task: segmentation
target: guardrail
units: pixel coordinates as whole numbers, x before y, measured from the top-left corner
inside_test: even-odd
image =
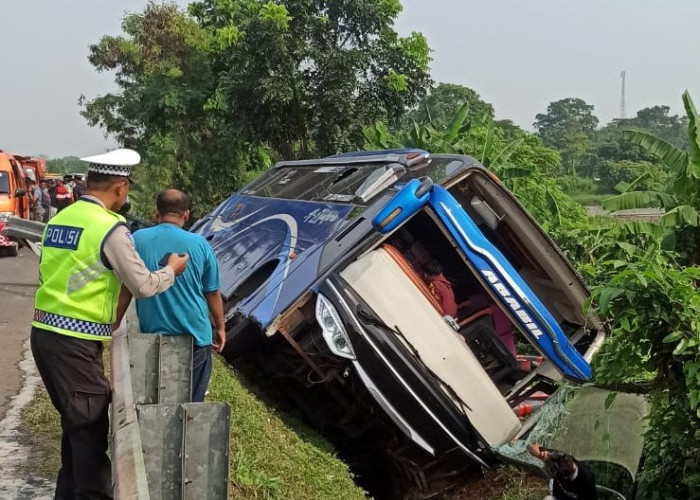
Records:
[[[112,409],[113,469],[115,500],[226,500],[228,493],[230,406],[225,403],[188,403],[191,389],[192,337],[188,335],[168,336],[140,333],[133,304],[125,317],[126,326],[114,333],[112,361],[113,399]]]
[[[150,500],[139,427],[133,395],[129,357],[128,340],[126,334],[122,329],[121,334],[117,333],[113,336],[112,349],[111,375],[113,388],[112,397],[112,430],[114,495],[115,499],[124,500]]]
[[[10,216],[3,231],[3,235],[26,240],[33,242],[37,242],[41,241],[42,236],[45,225],[44,223],[29,220],[18,217]]]

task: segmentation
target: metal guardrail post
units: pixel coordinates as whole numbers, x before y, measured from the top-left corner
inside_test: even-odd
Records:
[[[132,390],[131,372],[129,360],[128,339],[123,328],[114,337],[112,343],[112,368],[111,373],[113,390],[112,405],[112,430],[114,497],[118,500],[150,500],[139,426]],[[132,313],[127,322],[133,322],[136,316]]]
[[[191,386],[192,340],[190,336],[166,336],[140,333],[134,305],[126,313],[126,333],[115,335],[113,350],[113,378],[114,384],[113,419],[115,500],[226,500],[228,493],[230,406],[226,403],[189,403]]]

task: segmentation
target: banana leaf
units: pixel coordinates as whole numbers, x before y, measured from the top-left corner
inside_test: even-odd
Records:
[[[466,101],[461,107],[456,115],[448,127],[447,132],[444,138],[446,141],[451,142],[455,140],[460,132],[466,119],[469,109],[469,105]]]
[[[517,150],[524,141],[524,137],[520,137],[513,140],[502,149],[491,161],[491,165],[501,165],[507,163],[510,158]]]
[[[637,145],[651,154],[657,157],[670,168],[677,172],[683,171],[688,162],[688,154],[678,148],[670,143],[647,132],[638,129],[628,128],[622,131],[624,138],[632,143]]]
[[[555,197],[548,188],[546,191],[547,204],[550,211],[554,217],[555,226],[559,226],[562,224],[561,211],[558,203]]]
[[[634,191],[639,184],[650,177],[651,177],[652,171],[647,171],[639,176],[630,183],[623,181],[619,182],[614,188],[617,192],[622,193]]]
[[[698,123],[700,120],[696,109],[688,91],[686,90],[683,94],[682,98],[689,122],[688,127],[689,147],[688,162],[693,168],[693,175],[700,178],[700,130],[698,130]]]
[[[483,147],[481,161],[482,164],[488,167],[491,163],[490,158],[491,150],[493,146],[494,134],[493,123],[489,121],[487,128],[486,140]]]
[[[661,220],[661,224],[666,227],[687,226],[700,226],[700,218],[698,212],[693,207],[686,205],[681,205],[672,209],[662,216]]]
[[[620,225],[611,232],[619,238],[625,238],[630,236],[649,235],[660,240],[666,237],[672,231],[665,227],[652,223],[640,221],[628,221]]]
[[[605,210],[614,211],[630,209],[649,208],[663,208],[668,210],[678,205],[676,198],[669,194],[656,191],[629,191],[602,201],[602,205]]]

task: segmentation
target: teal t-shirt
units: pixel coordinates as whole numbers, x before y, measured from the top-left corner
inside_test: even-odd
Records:
[[[212,330],[205,293],[216,291],[220,288],[219,268],[213,250],[207,241],[200,235],[188,232],[173,224],[163,223],[154,227],[138,230],[133,235],[136,249],[143,260],[147,268],[153,271],[161,268],[160,262],[167,253],[188,253],[190,258],[182,275],[176,277],[174,285],[163,293],[146,299],[136,299],[136,305],[141,331],[149,333],[176,334],[192,334],[196,346],[207,346],[212,344]]]

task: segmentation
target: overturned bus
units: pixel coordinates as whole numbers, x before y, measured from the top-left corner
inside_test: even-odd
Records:
[[[582,280],[553,242],[500,181],[470,156],[434,155],[417,149],[343,154],[316,160],[281,162],[221,204],[192,228],[210,241],[220,263],[228,336],[225,356],[230,360],[245,354],[269,377],[274,378],[306,416],[335,442],[364,454],[356,463],[384,463],[423,492],[439,490],[470,466],[488,467],[502,458],[504,446],[526,437],[536,425],[538,410],[565,382],[578,386],[591,378],[590,362],[606,336],[599,319],[585,315],[583,305],[589,294]],[[455,304],[447,309],[424,271],[436,262],[453,293]]]

